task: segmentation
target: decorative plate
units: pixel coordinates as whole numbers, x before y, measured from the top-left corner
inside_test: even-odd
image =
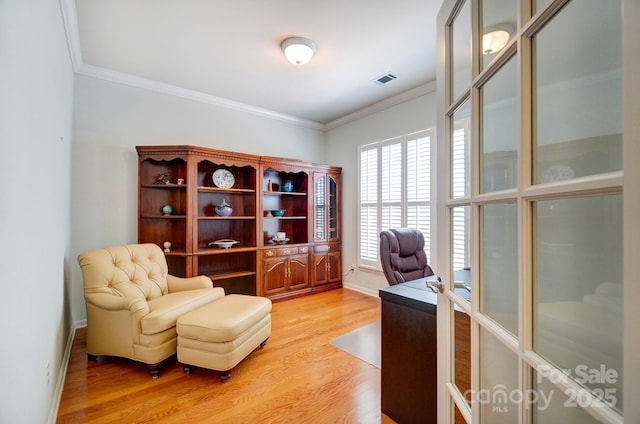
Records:
[[[220,188],[232,188],[235,182],[235,179],[233,175],[229,170],[220,168],[215,171],[212,176],[212,180],[215,185]]]
[[[228,249],[233,245],[239,243],[239,241],[236,241],[232,239],[221,239],[213,242],[209,243],[209,245],[215,245],[223,249]]]

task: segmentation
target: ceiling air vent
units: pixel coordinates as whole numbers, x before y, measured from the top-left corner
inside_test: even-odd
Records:
[[[377,84],[383,85],[396,79],[398,77],[390,72],[379,77],[374,80]]]

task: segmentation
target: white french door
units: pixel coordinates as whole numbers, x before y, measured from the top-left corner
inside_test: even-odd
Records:
[[[640,317],[640,264],[640,230],[640,174],[635,165],[640,159],[639,49],[640,4],[635,0],[445,0],[438,18],[438,60],[437,213],[438,221],[436,267],[446,286],[438,305],[439,423],[542,423],[640,422],[640,406],[634,401],[640,394],[640,330],[633,328]]]

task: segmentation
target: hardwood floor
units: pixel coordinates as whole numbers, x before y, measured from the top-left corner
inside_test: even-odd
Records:
[[[233,370],[231,380],[221,383],[218,372],[197,368],[186,375],[174,356],[165,361],[159,378],[153,380],[143,364],[116,358],[107,358],[98,363],[87,362],[84,327],[76,332],[58,414],[58,423],[271,423],[372,423],[389,422],[380,414],[380,370],[333,346],[328,342],[333,338],[380,319],[380,299],[346,289],[339,289],[305,297],[274,303],[272,313],[272,334],[265,348],[253,352]]]

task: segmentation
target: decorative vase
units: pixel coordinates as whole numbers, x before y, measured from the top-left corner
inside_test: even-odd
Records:
[[[220,205],[215,206],[215,211],[217,215],[227,217],[225,216],[229,216],[232,214],[233,210],[232,206],[227,203],[225,199],[224,198]]]
[[[287,180],[283,183],[282,190],[282,191],[287,192],[291,192],[293,189],[293,184],[291,180]]]
[[[173,211],[173,207],[170,205],[166,205],[162,207],[162,211],[164,215],[170,215]]]

